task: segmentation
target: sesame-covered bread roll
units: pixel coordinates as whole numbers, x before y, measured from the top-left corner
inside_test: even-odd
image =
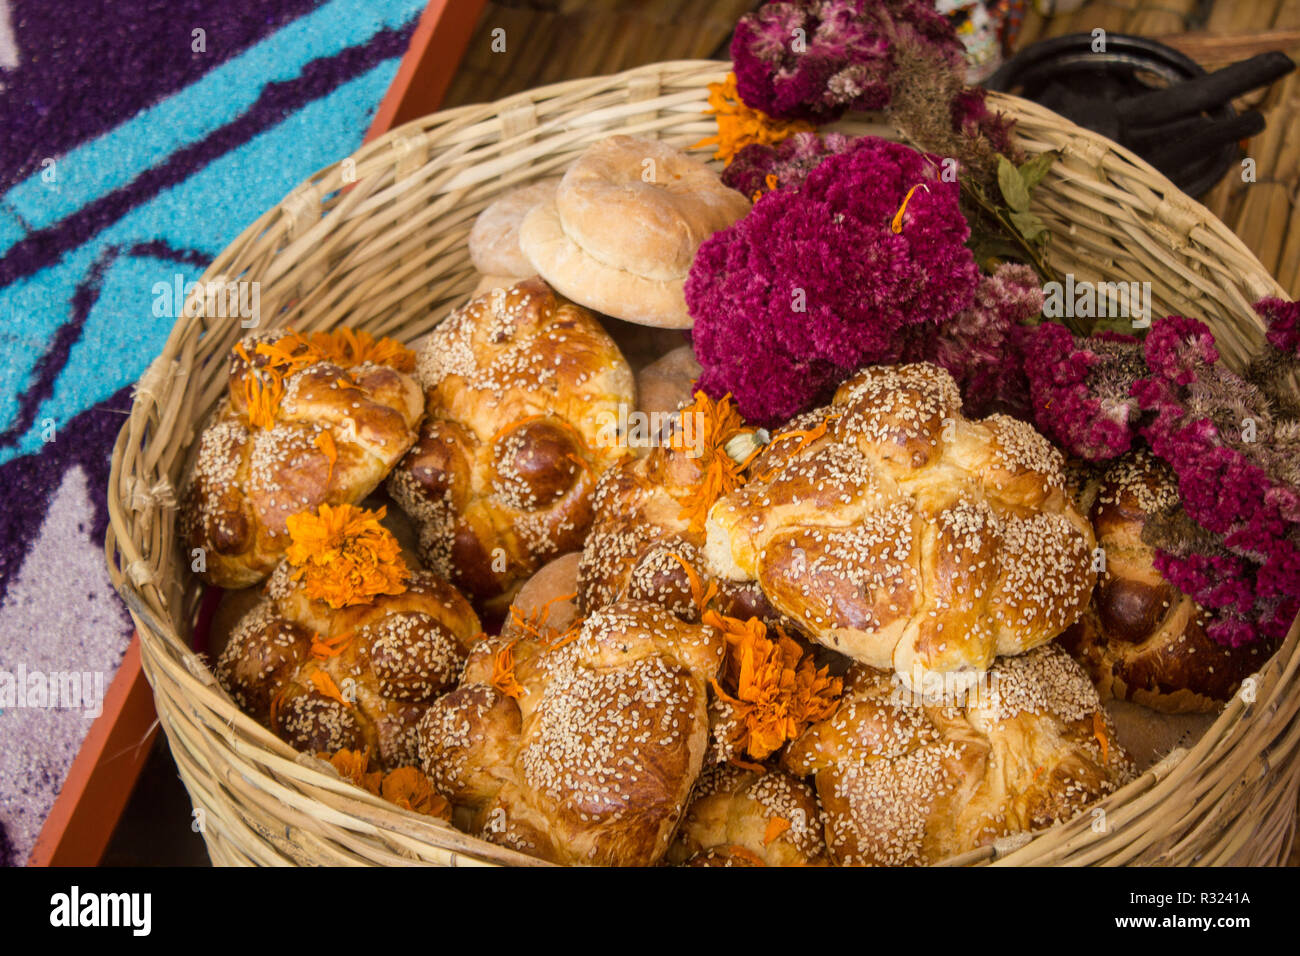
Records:
[[[992,843],[1001,837],[1044,828],[1074,816],[1092,801],[1116,789],[1133,775],[1133,764],[1115,740],[1113,727],[1086,675],[1066,653],[1052,644],[1018,656],[999,659],[966,699],[927,701],[913,696],[890,673],[854,664],[836,713],[808,729],[784,752],[783,764],[793,775],[814,777],[824,814],[826,843],[833,861],[840,865],[927,865]]]
[[[1092,529],[1065,495],[1061,455],[1028,424],[999,414],[974,422],[962,417],[959,391],[948,373],[935,365],[865,368],[841,386],[830,405],[801,416],[779,430],[750,467],[750,481],[717,501],[709,513],[705,553],[711,572],[734,581],[757,581],[769,602],[818,642],[873,667],[893,669],[912,685],[932,689],[967,687],[1001,655],[1019,654],[1052,639],[1081,616],[1094,582]]]
[[[697,782],[692,798],[666,859],[671,863],[689,865],[737,865],[726,861],[740,858],[742,865],[791,866],[827,864],[822,817],[815,792],[807,784],[776,768],[761,774],[729,763],[707,768]]]
[[[464,589],[488,613],[503,613],[517,588],[546,560],[581,547],[591,520],[591,494],[604,470],[630,454],[616,430],[621,405],[625,413],[634,401],[633,375],[618,349],[589,312],[557,297],[540,279],[533,279],[477,297],[445,320],[428,338],[418,357],[416,375],[426,392],[427,416],[417,442],[389,479],[388,489],[418,529],[421,559]]]
[[[697,589],[717,585],[716,610],[737,617],[775,617],[756,582],[720,579],[708,574],[702,554],[708,488],[714,481],[743,478],[743,467],[726,450],[733,443],[747,451],[753,448],[753,429],[746,427],[728,400],[715,403],[702,394],[670,420],[670,425],[646,457],[628,460],[604,473],[593,498],[594,519],[582,553],[578,587],[580,605],[586,613],[623,598],[648,601],[663,606],[685,620],[700,620]]]
[[[455,684],[467,655],[480,633],[479,622],[467,600],[450,584],[432,572],[408,569],[390,535],[377,523],[382,514],[326,506],[320,515],[294,516],[290,523],[296,540],[266,585],[264,596],[236,625],[215,669],[218,681],[244,711],[294,747],[308,753],[354,750],[369,753],[380,770],[418,764],[417,727],[430,703]],[[300,548],[306,553],[302,564],[293,564]]]
[[[471,811],[474,832],[495,842],[556,863],[602,865],[651,865],[664,856],[703,763],[708,734],[706,694],[723,658],[723,639],[713,628],[683,622],[662,609],[645,603],[625,602],[598,611],[565,635],[517,618],[501,637],[487,640],[470,655],[460,687],[434,704],[422,723],[420,742],[424,772],[453,803]]]
[[[326,504],[356,504],[372,492],[414,442],[424,403],[421,391],[411,375],[415,355],[398,343],[343,329],[334,332],[307,334],[284,330],[253,333],[238,342],[230,356],[228,397],[199,438],[193,467],[185,482],[180,512],[180,531],[189,549],[199,549],[201,577],[222,588],[243,588],[267,578],[288,546],[287,517]]]
[[[1233,648],[1220,645],[1206,634],[1207,614],[1193,599],[1168,582],[1154,565],[1156,550],[1142,539],[1147,522],[1175,511],[1179,500],[1176,478],[1169,467],[1144,449],[1128,453],[1111,464],[1094,487],[1089,488],[1090,514],[1106,562],[1086,614],[1062,635],[1061,642],[1090,673],[1102,697],[1125,699],[1168,713],[1215,712],[1235,692],[1242,680],[1262,667],[1275,648],[1269,641]]]

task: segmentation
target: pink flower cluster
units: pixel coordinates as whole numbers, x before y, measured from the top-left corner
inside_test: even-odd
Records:
[[[1255,304],[1255,309],[1267,323],[1266,337],[1269,344],[1280,352],[1295,358],[1300,358],[1300,302],[1289,302],[1276,298],[1266,298]]]
[[[959,207],[958,184],[940,180],[938,160],[896,143],[865,136],[817,165],[797,191],[780,189],[762,197],[747,216],[702,244],[685,285],[686,302],[694,320],[694,345],[703,370],[699,385],[714,398],[730,391],[746,419],[762,424],[775,424],[827,398],[838,384],[863,365],[899,361],[908,345],[906,330],[921,323],[943,324],[971,305],[980,278],[975,260],[965,245],[970,229]]]
[[[1002,114],[991,111],[986,106],[986,90],[978,87],[970,87],[958,92],[949,105],[953,130],[973,139],[983,136],[995,152],[1012,157],[1015,149],[1011,136],[1015,121]]]
[[[1189,410],[1196,389],[1220,390],[1225,394],[1241,381],[1217,365],[1218,355],[1210,329],[1194,319],[1174,317],[1155,324],[1143,345],[1149,375],[1136,383],[1132,390],[1150,416],[1140,430],[1154,452],[1174,468],[1185,513],[1216,538],[1223,551],[1206,554],[1203,549],[1180,553],[1160,552],[1157,566],[1169,580],[1217,615],[1209,630],[1216,640],[1233,646],[1263,637],[1275,639],[1283,637],[1300,608],[1300,489],[1274,477],[1247,450],[1255,439],[1242,441],[1224,431],[1221,423]],[[1292,334],[1294,309],[1273,309],[1283,320],[1269,327],[1270,344]]]
[[[1006,263],[990,276],[981,276],[972,304],[940,327],[928,323],[916,328],[908,360],[929,361],[946,368],[961,388],[966,416],[981,417],[997,411],[1028,419],[1030,408],[1028,385],[1018,356],[1025,322],[1041,313],[1044,297],[1037,272],[1026,265]]]
[[[1075,456],[1092,461],[1106,460],[1124,453],[1133,445],[1139,411],[1137,401],[1129,394],[1133,384],[1146,370],[1136,338],[1106,332],[1083,339],[1076,338],[1061,324],[1046,322],[1025,332],[1022,338],[1023,368],[1028,381],[1034,420],[1038,428]]]
[[[752,199],[758,194],[771,191],[766,178],[773,175],[778,189],[792,189],[801,185],[808,175],[825,157],[847,150],[853,141],[851,137],[832,132],[821,135],[811,132],[800,132],[774,145],[753,143],[742,148],[723,172],[722,179],[725,184]]]
[[[730,47],[739,94],[746,104],[779,119],[805,119],[819,124],[835,120],[847,110],[879,110],[891,102],[895,48],[901,43],[926,52],[938,69],[962,70],[963,48],[950,24],[927,0],[796,0],[766,4],[739,20]]]

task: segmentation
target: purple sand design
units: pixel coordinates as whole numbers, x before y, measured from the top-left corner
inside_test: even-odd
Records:
[[[93,494],[94,518],[86,536],[101,542],[108,528],[107,493],[111,451],[131,404],[131,389],[127,386],[100,404],[87,409],[70,420],[61,431],[66,438],[49,443],[37,454],[18,457],[0,465],[0,601],[6,594],[10,580],[21,566],[29,545],[45,518],[51,496],[59,486],[62,475],[78,465],[83,469]],[[123,608],[124,627],[128,619]]]
[[[110,0],[81,0],[59,3],[54,0],[11,0],[12,23],[22,63],[5,78],[6,136],[0,138],[0,166],[4,189],[35,172],[42,157],[54,156],[103,133],[144,108],[187,85],[292,20],[320,5],[320,0]],[[206,53],[192,52],[192,29],[204,28]]]
[[[36,170],[42,157],[61,153],[115,127],[141,109],[193,82],[207,71],[320,3],[303,0],[91,0],[70,5],[11,0],[21,66],[4,74],[6,136],[0,139],[0,155],[10,184]],[[78,664],[103,673],[107,684],[120,661],[130,620],[104,574],[101,542],[107,529],[108,459],[132,397],[129,387],[63,423],[54,442],[0,465],[0,669],[37,664],[50,672]],[[416,21],[401,28],[384,30],[334,54],[309,63],[292,79],[267,85],[245,114],[163,160],[127,185],[20,242],[0,263],[0,285],[37,273],[142,204],[346,82],[403,53]],[[0,717],[0,728],[12,736],[0,749],[0,863],[23,864],[85,734],[80,713],[19,707]],[[202,267],[211,255],[191,249],[173,249],[158,241],[107,250],[83,278],[66,308],[67,320],[51,338],[0,444],[12,446],[32,426],[80,338],[114,256],[141,255]],[[189,55],[190,29],[207,29],[208,54]],[[176,57],[174,43],[182,44],[185,55]]]
[[[295,79],[268,84],[256,102],[242,116],[188,147],[177,151],[165,162],[146,171],[126,185],[90,203],[54,225],[23,237],[0,260],[0,286],[9,284],[54,264],[68,251],[80,245],[148,199],[191,176],[201,168],[332,89],[364,73],[381,62],[404,53],[414,27],[413,23],[400,29],[383,29],[364,43],[333,56],[311,61]]]
[[[16,444],[31,427],[42,403],[49,398],[73,347],[81,337],[91,310],[98,299],[104,273],[122,253],[120,247],[110,246],[100,254],[74,292],[70,317],[56,332],[48,349],[32,370],[32,383],[19,399],[19,407],[12,424],[0,434],[0,449]],[[210,257],[196,250],[175,250],[164,242],[156,240],[133,245],[128,251],[129,255],[168,259],[183,264],[205,267]],[[3,573],[0,571],[0,597],[3,597]]]

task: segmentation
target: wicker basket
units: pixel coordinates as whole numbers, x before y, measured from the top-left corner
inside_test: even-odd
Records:
[[[714,131],[706,106],[706,84],[724,77],[725,63],[683,60],[549,86],[492,103],[442,112],[403,126],[311,178],[242,233],[209,267],[203,279],[260,281],[262,324],[316,330],[346,324],[410,342],[436,325],[476,282],[465,245],[475,215],[502,190],[556,172],[591,143],[615,132],[649,135],[687,148]],[[178,768],[204,824],[203,835],[216,864],[537,863],[386,803],[344,782],[328,765],[296,752],[237,710],[189,642],[202,591],[175,536],[174,489],[198,427],[223,394],[226,355],[243,331],[235,319],[181,318],[142,380],[112,456],[107,551],[110,572],[138,627],[145,670]],[[1097,804],[1106,811],[971,853],[953,863],[1076,864],[1277,864],[1292,842],[1300,771],[1299,623],[1255,680],[1253,695],[1237,695],[1196,745],[1173,752],[1134,782]],[[1051,264],[1084,280],[1151,281],[1155,314],[1193,314],[1211,323],[1226,360],[1236,368],[1263,334],[1250,302],[1283,292],[1241,242],[1219,221],[1128,151],[1033,104],[1003,95],[994,104],[1017,118],[1020,142],[1031,155],[1054,148],[1063,155],[1036,194],[1036,211],[1052,230]],[[889,132],[867,122],[845,121],[845,132]]]

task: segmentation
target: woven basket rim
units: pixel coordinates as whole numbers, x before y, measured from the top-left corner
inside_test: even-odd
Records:
[[[163,570],[180,571],[175,554],[167,561],[165,523],[175,521],[165,494],[137,509],[135,498],[168,448],[153,455],[149,439],[166,432],[172,450],[190,448],[196,435],[194,413],[216,402],[211,385],[201,394],[174,379],[188,377],[201,338],[193,322],[181,317],[173,327],[163,351],[138,385],[130,416],[115,444],[109,487],[110,525],[105,549],[111,577],[134,618],[141,641],[143,664],[175,755],[175,733],[187,734],[178,763],[192,795],[198,788],[214,800],[219,787],[262,807],[262,787],[287,807],[300,806],[289,826],[305,827],[305,806],[364,836],[343,850],[369,862],[391,862],[408,857],[454,864],[483,862],[540,865],[538,861],[394,807],[341,782],[328,765],[297,753],[239,710],[216,683],[211,670],[171,623],[166,607]],[[516,161],[547,155],[548,134],[577,141],[611,117],[634,123],[665,110],[698,119],[704,79],[722,79],[730,64],[711,60],[677,60],[535,88],[491,103],[462,106],[408,122],[310,177],[238,235],[205,271],[199,283],[238,274],[227,267],[269,236],[278,235],[286,244],[260,256],[265,276],[276,280],[303,268],[313,249],[342,230],[364,229],[364,217],[339,222],[318,207],[345,187],[340,164],[352,161],[358,178],[393,175],[386,192],[400,192],[402,163],[435,147],[433,195],[458,195],[486,183],[511,184],[547,174],[530,165],[531,175],[501,177],[500,160],[459,169],[453,167],[484,136],[507,140],[513,122],[523,130]],[[1093,189],[1102,204],[1116,192],[1151,207],[1152,229],[1172,235],[1171,246],[1151,254],[1222,256],[1244,288],[1227,293],[1236,320],[1262,333],[1262,321],[1240,303],[1285,293],[1238,237],[1204,207],[1187,197],[1139,156],[1028,101],[1005,94],[989,94],[991,105],[1015,116],[1022,146],[1054,147],[1021,131],[1061,134],[1070,160],[1126,182],[1130,191],[1061,174],[1053,180],[1057,189]],[[1296,760],[1300,690],[1294,677],[1300,665],[1300,618],[1259,673],[1259,695],[1253,703],[1235,695],[1195,746],[1172,753],[1122,789],[1091,805],[1122,825],[1153,812],[1163,798],[1204,781],[1194,772],[1228,761],[1244,774],[1269,771],[1269,750],[1241,751],[1271,716],[1284,728],[1268,740],[1291,771],[1292,791],[1300,779],[1300,761]],[[1071,862],[1090,862],[1084,849],[1092,842],[1086,814],[1033,836],[1003,842],[947,863],[1040,863],[1048,849]],[[281,848],[259,851],[255,841],[270,838],[242,821],[222,820],[221,833],[204,834],[215,860],[275,862],[288,854]],[[625,93],[631,101],[538,122],[538,106]],[[172,715],[179,700],[209,735],[200,741]],[[387,200],[378,186],[356,205],[380,209]],[[388,843],[393,861],[371,850],[365,838]],[[187,420],[189,437],[180,441],[170,430]],[[288,779],[273,780],[258,763]],[[1159,838],[1136,840],[1139,851]],[[1097,859],[1123,862],[1121,853]],[[1226,799],[1215,786],[1206,795]],[[663,93],[675,81],[682,91]]]

